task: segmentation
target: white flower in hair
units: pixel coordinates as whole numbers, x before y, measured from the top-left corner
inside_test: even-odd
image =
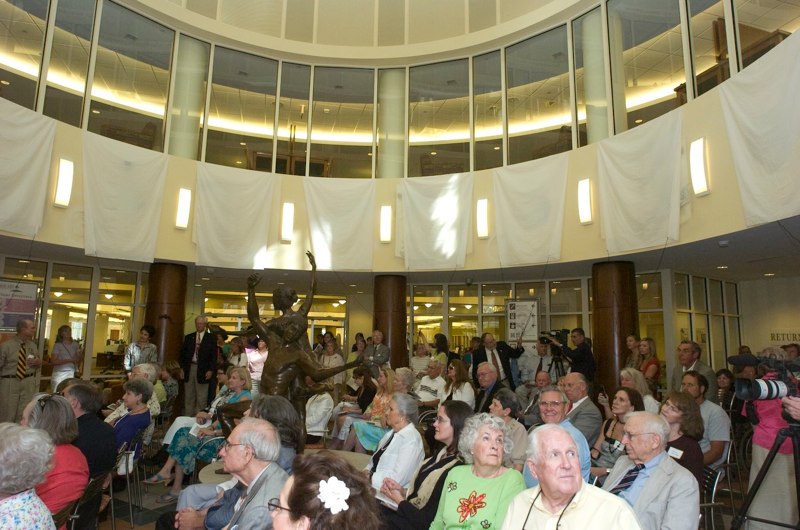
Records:
[[[350,495],[350,490],[344,482],[332,475],[327,481],[321,480],[319,483],[319,492],[317,496],[327,509],[334,515],[342,511],[347,511],[349,507],[346,501]]]

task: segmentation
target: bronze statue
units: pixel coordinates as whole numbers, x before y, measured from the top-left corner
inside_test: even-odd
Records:
[[[313,353],[307,336],[308,322],[308,314],[311,308],[316,287],[316,263],[313,255],[310,251],[306,253],[312,268],[310,288],[304,301],[298,311],[292,309],[298,298],[295,290],[281,285],[273,291],[273,306],[283,314],[265,322],[260,319],[255,290],[261,279],[257,272],[248,277],[248,299],[247,306],[249,321],[260,337],[266,340],[269,352],[261,378],[259,391],[266,394],[281,395],[292,401],[302,418],[305,414],[304,401],[312,393],[305,387],[304,376],[308,376],[317,383],[361,363],[359,359],[340,367],[323,368]]]

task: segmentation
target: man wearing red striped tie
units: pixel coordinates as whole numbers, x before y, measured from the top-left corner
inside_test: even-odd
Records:
[[[42,361],[36,345],[33,341],[35,333],[35,326],[33,321],[29,319],[22,319],[17,322],[16,328],[17,334],[0,345],[0,422],[19,422],[22,416],[22,411],[39,387],[39,369],[42,365]]]

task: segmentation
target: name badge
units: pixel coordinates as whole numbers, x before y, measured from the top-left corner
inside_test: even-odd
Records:
[[[670,456],[676,459],[681,459],[682,455],[683,455],[684,451],[676,448],[674,447],[670,447],[667,452],[669,456]]]

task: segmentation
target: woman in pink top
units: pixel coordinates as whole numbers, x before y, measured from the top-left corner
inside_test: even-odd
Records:
[[[70,443],[78,436],[78,425],[71,406],[65,398],[59,395],[39,394],[24,408],[21,425],[44,430],[51,436],[55,446],[52,469],[47,473],[43,482],[36,487],[37,494],[53,514],[81,496],[89,480],[89,470],[87,461],[82,452]]]

